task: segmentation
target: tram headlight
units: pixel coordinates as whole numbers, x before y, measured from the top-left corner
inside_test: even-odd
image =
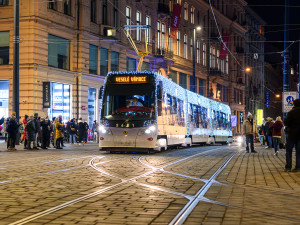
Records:
[[[156,129],[157,128],[153,125],[154,126],[147,127],[149,128],[144,131],[146,132],[144,133],[149,134],[155,131]]]
[[[100,125],[99,128],[99,132],[103,134],[110,134],[111,133],[109,128],[107,128],[102,125]]]

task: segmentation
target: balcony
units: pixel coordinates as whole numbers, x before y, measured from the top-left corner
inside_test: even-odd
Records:
[[[161,14],[165,15],[170,16],[170,11],[169,6],[163,3],[158,3],[158,12],[157,10],[158,14]]]
[[[155,51],[154,56],[157,57],[169,59],[173,60],[172,59],[174,58],[174,54],[173,51],[170,51],[164,48],[162,49],[158,49],[158,47]]]

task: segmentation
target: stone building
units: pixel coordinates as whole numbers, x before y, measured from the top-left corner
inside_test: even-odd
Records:
[[[107,72],[116,70],[123,71],[136,70],[138,59],[122,30],[122,25],[148,25],[152,28],[147,31],[134,29],[131,33],[139,49],[144,49],[144,41],[146,37],[151,54],[144,59],[142,70],[158,71],[187,89],[193,89],[192,77],[193,72],[192,53],[195,48],[196,92],[213,99],[229,104],[232,110],[232,114],[237,117],[238,125],[233,129],[234,133],[240,133],[242,118],[245,112],[245,84],[244,59],[245,53],[244,48],[247,29],[245,22],[245,12],[246,2],[242,0],[211,0],[212,6],[205,0],[160,0],[156,1],[136,0],[123,1],[119,0],[56,0],[44,1],[22,0],[20,4],[20,116],[37,112],[42,116],[54,117],[62,113],[64,120],[81,117],[90,123],[99,117],[99,104],[98,97],[99,89],[103,84]],[[3,0],[0,3],[0,66],[1,76],[0,90],[3,94],[1,113],[5,116],[9,115],[12,109],[12,72],[13,50],[13,1]],[[170,38],[170,25],[174,4],[182,4],[181,17],[176,39]],[[230,34],[227,58],[223,60],[219,59],[221,44],[220,37],[225,33]],[[43,84],[50,85],[51,101],[47,109],[43,104]],[[199,26],[203,28],[197,33],[194,47],[193,35],[194,29]]]

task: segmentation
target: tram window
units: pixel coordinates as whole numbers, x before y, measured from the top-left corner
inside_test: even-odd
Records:
[[[163,95],[162,90],[162,86],[160,83],[157,87],[157,102],[158,112],[158,116],[161,116],[162,112],[162,99],[163,101],[162,97]]]
[[[179,126],[185,126],[184,110],[183,105],[183,101],[179,99],[178,100],[178,114],[177,112],[178,118],[178,122]]]

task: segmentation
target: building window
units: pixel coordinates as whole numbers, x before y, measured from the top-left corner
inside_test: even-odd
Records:
[[[213,57],[212,52],[212,47],[210,47],[210,53],[209,57],[210,55],[209,59],[210,65],[209,65],[211,69],[213,64],[212,63],[213,58],[212,60]]]
[[[106,76],[108,72],[108,50],[104,48],[101,48],[100,51],[100,75],[102,76]]]
[[[118,26],[118,0],[114,0],[114,27],[117,28]]]
[[[169,34],[168,38],[169,50],[171,53],[172,49],[172,43],[171,32],[171,28],[169,28]]]
[[[58,83],[50,83],[51,97],[51,105],[49,109],[49,112],[50,118],[57,117],[60,115],[62,116],[62,121],[66,121],[70,120],[70,108],[71,110],[70,103],[70,85],[66,84]]]
[[[136,59],[128,57],[127,58],[127,71],[136,71]]]
[[[173,11],[173,6],[174,0],[169,0],[169,9],[172,14]]]
[[[219,71],[220,69],[220,58],[219,60],[220,55],[220,51],[218,49],[217,51],[217,59],[216,63],[217,61],[217,67]]]
[[[186,1],[184,4],[184,19],[187,20],[188,20],[188,4]]]
[[[222,94],[223,98],[223,102],[228,102],[228,87],[227,86],[223,86],[223,96]]]
[[[216,66],[215,59],[216,61],[215,48],[213,48],[212,57],[212,61],[213,59],[212,63],[212,67],[215,68]]]
[[[103,7],[102,10],[102,23],[103,25],[107,25],[107,16],[108,18],[107,11],[107,0],[102,0],[102,4],[103,2],[102,7]]]
[[[187,35],[184,35],[184,58],[187,59]]]
[[[193,58],[193,40],[191,37],[190,42],[190,51],[191,53],[190,52],[191,58],[192,60]]]
[[[187,89],[187,75],[183,73],[180,73],[179,76],[179,85],[185,89]]]
[[[222,58],[220,61],[220,69],[223,74],[224,72],[224,60]]]
[[[175,71],[170,70],[169,77],[169,79],[176,83],[177,83],[177,72]]]
[[[0,65],[10,64],[9,63],[9,31],[4,31],[6,32],[0,32]]]
[[[69,15],[71,15],[71,0],[64,0],[64,14]]]
[[[52,35],[48,34],[48,65],[54,67],[62,69],[69,70],[70,68],[70,47],[69,40]]]
[[[180,56],[180,33],[181,32],[177,31],[177,55]]]
[[[146,25],[150,27],[147,29],[146,30],[147,44],[150,45],[150,41],[151,29],[151,18],[148,16],[146,16]]]
[[[126,25],[130,25],[131,21],[131,11],[130,7],[126,7]]]
[[[97,48],[98,50],[97,46],[93,45],[90,44],[89,47],[89,73],[92,74],[97,74]]]
[[[160,49],[161,47],[161,32],[160,28],[161,24],[159,20],[157,23],[157,48]]]
[[[114,51],[111,51],[111,71],[119,71],[119,53]]]
[[[9,98],[9,81],[7,80],[0,80],[0,114],[2,119],[2,117],[6,118],[9,117],[9,104],[8,106]],[[0,52],[1,54],[1,50],[0,48]],[[1,37],[0,39],[1,41]]]
[[[197,15],[197,25],[200,26],[200,12],[198,10]]]
[[[136,39],[137,41],[141,41],[141,30],[138,26],[136,32]],[[138,12],[136,14],[136,24],[139,26],[141,23],[141,14],[142,13]]]
[[[222,85],[218,84],[217,83],[216,95],[216,99],[221,100],[222,100]]]
[[[163,50],[165,46],[165,24],[162,23],[162,25],[161,29],[162,27],[161,32],[162,30],[161,34],[162,38],[161,39],[161,45]]]
[[[91,0],[91,22],[94,22],[95,24],[96,20],[96,1],[95,0]]]
[[[50,0],[49,3],[49,9],[56,10],[57,10],[57,0]]]
[[[143,61],[141,69],[141,71],[150,71],[150,63]]]
[[[198,82],[199,80],[199,94],[203,96],[205,96],[206,86],[206,80],[199,78]]]
[[[229,71],[228,68],[228,56],[227,54],[226,58],[225,67],[226,73],[227,75]]]
[[[199,41],[197,41],[196,48],[197,54],[196,52],[197,60],[196,58],[198,65],[200,62],[200,45]]]
[[[0,6],[8,6],[9,4],[9,0],[0,0]]]
[[[93,126],[93,123],[96,119],[96,89],[94,88],[89,88],[88,91],[88,123],[90,130]]]
[[[206,45],[207,44],[203,43],[203,49],[202,53],[204,54],[202,54],[203,60],[202,59],[203,63],[204,67],[206,64]]]
[[[193,7],[191,7],[191,24],[194,24],[195,20],[195,17],[194,19],[195,15],[195,8]]]

